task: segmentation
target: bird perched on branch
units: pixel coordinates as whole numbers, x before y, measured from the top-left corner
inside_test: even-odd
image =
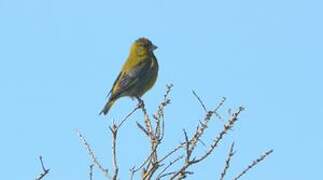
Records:
[[[106,115],[110,109],[117,99],[121,97],[128,96],[128,97],[140,99],[140,97],[144,95],[145,92],[152,88],[152,87],[156,81],[158,73],[158,63],[153,51],[158,48],[147,38],[140,38],[132,44],[129,55],[118,76],[113,85],[113,86],[108,95],[109,98],[108,101],[100,113]]]

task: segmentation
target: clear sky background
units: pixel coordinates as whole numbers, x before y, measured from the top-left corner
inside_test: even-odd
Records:
[[[203,116],[203,111],[192,94],[192,89],[196,90],[209,107],[214,107],[224,95],[228,100],[220,112],[226,118],[228,108],[236,109],[240,104],[246,107],[237,125],[215,153],[198,167],[191,168],[197,172],[188,179],[217,179],[222,168],[230,143],[235,140],[237,152],[233,160],[228,179],[240,172],[251,161],[270,148],[276,150],[271,156],[242,179],[280,180],[285,179],[301,180],[308,179],[323,179],[322,171],[323,154],[322,130],[323,72],[323,2],[318,0],[243,0],[216,1],[212,0],[191,1],[187,0],[121,0],[117,1],[103,0],[0,0],[0,160],[1,179],[22,180],[32,179],[40,173],[39,155],[44,155],[45,163],[52,170],[46,180],[87,180],[90,160],[74,131],[80,129],[94,148],[99,158],[106,167],[111,167],[110,136],[107,128],[112,119],[119,120],[137,104],[126,97],[116,103],[108,118],[97,116],[105,102],[105,97],[128,54],[128,50],[132,42],[139,37],[149,37],[159,48],[156,52],[160,66],[158,82],[152,90],[144,96],[149,113],[153,113],[161,99],[166,84],[173,83],[172,104],[168,106],[166,113],[166,140],[163,149],[171,148],[183,139],[182,128],[193,129]],[[121,179],[128,179],[128,169],[143,158],[148,147],[143,135],[135,125],[135,121],[142,122],[142,114],[137,112],[120,132],[119,147],[121,168]],[[210,142],[211,138],[223,124],[222,120],[214,119],[204,141]],[[95,170],[95,180],[104,179],[99,172]]]

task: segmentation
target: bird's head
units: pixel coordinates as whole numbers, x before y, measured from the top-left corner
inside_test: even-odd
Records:
[[[152,54],[155,49],[157,49],[157,45],[156,47],[149,39],[143,37],[138,39],[137,39],[133,44],[131,48],[131,53],[133,53],[138,56],[148,56]]]

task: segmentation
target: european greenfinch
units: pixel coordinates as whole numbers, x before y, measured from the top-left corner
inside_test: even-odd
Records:
[[[113,85],[108,95],[109,98],[108,101],[100,113],[106,115],[109,111],[115,101],[122,97],[128,96],[128,97],[140,99],[155,83],[158,75],[158,63],[153,51],[158,48],[147,38],[139,38],[132,44],[129,55]]]

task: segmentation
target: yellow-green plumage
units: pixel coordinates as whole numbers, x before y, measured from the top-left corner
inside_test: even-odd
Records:
[[[122,97],[126,96],[138,98],[142,96],[146,92],[155,84],[157,78],[158,72],[158,63],[156,58],[153,53],[153,50],[157,48],[156,46],[151,43],[152,42],[145,38],[141,38],[136,40],[131,47],[129,56],[126,61],[122,68],[122,69],[114,83],[112,88],[109,94],[110,96],[108,101],[100,113],[106,115],[116,100]]]

